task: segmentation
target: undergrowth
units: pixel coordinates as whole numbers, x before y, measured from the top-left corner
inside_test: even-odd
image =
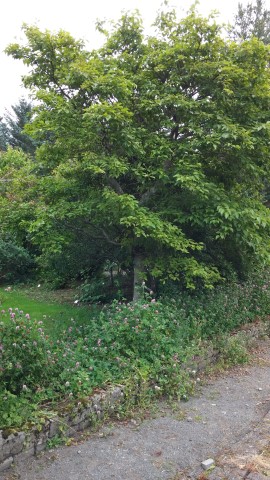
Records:
[[[46,319],[32,319],[30,314],[10,306],[9,311],[2,310],[0,325],[0,428],[19,428],[26,424],[31,425],[50,410],[57,410],[57,404],[67,398],[76,404],[98,388],[120,383],[126,386],[126,399],[125,412],[144,401],[165,395],[174,398],[187,398],[193,388],[193,381],[184,365],[188,365],[210,347],[216,348],[227,365],[246,362],[248,355],[248,348],[242,335],[230,335],[239,327],[259,317],[263,318],[269,314],[269,282],[261,278],[240,285],[236,283],[222,286],[208,293],[194,295],[183,293],[177,298],[149,299],[137,304],[115,302],[90,316],[88,323],[72,319],[57,338],[47,333],[44,324]]]

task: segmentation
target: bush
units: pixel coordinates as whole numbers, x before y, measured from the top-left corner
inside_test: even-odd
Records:
[[[219,335],[228,333],[242,325],[251,321],[258,317],[262,317],[269,314],[270,298],[270,273],[267,271],[260,274],[255,274],[244,283],[235,282],[228,282],[210,291],[205,291],[196,293],[182,292],[172,298],[165,297],[161,299],[162,304],[171,310],[177,318],[181,317],[181,323],[186,326],[182,331],[185,341],[189,341],[195,338],[209,339]]]
[[[139,373],[162,394],[181,395],[183,391],[183,373],[180,366],[195,353],[199,353],[194,345],[189,347],[183,344],[182,335],[182,328],[179,319],[172,319],[169,308],[163,308],[162,304],[153,301],[144,303],[133,304],[115,303],[108,307],[104,307],[96,319],[92,320],[90,325],[72,326],[64,332],[59,349],[64,353],[66,367],[61,374],[63,384],[68,382],[73,394],[78,392],[78,380],[84,371],[87,375],[87,385],[93,388],[98,385],[110,382],[122,382],[126,379]],[[85,380],[80,379],[80,385],[85,384]]]
[[[80,288],[79,302],[90,303],[96,303],[100,302],[105,303],[112,301],[115,296],[115,290],[111,286],[110,280],[105,278],[94,278],[89,282],[85,282]]]
[[[14,282],[22,279],[26,277],[34,266],[34,261],[28,252],[22,247],[15,244],[11,241],[5,241],[0,239],[0,280],[8,282]]]
[[[36,408],[34,406],[31,402],[27,394],[19,396],[13,394],[6,390],[2,390],[4,391],[0,391],[0,408],[1,428],[14,428],[19,427],[24,424],[26,419],[29,421],[31,419]]]
[[[130,277],[129,275],[126,276],[119,273],[117,274],[115,273],[110,275],[108,270],[104,270],[103,274],[94,276],[90,279],[86,279],[84,283],[80,286],[79,293],[79,301],[85,303],[92,303],[90,304],[99,303],[109,303],[114,301],[112,300],[121,300],[124,298],[132,298],[131,292],[134,285],[131,286]]]
[[[13,311],[11,307],[7,313],[3,309],[1,313],[2,320],[0,324],[0,391],[6,391],[17,395],[24,391],[34,392],[42,387],[50,385],[52,378],[55,374],[58,366],[51,349],[51,344],[44,333],[42,321],[32,321],[29,314],[25,314],[17,308]]]

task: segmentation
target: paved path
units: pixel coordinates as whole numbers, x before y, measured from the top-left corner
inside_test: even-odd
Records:
[[[185,480],[189,479],[198,480],[237,480],[242,479],[255,480],[270,479],[270,446],[270,417],[270,341],[265,341],[256,355],[252,365],[234,369],[218,378],[209,380],[197,395],[185,403],[181,402],[175,404],[173,408],[161,403],[157,416],[139,423],[133,421],[105,427],[82,443],[49,451],[37,458],[32,458],[0,476],[4,480],[20,479],[25,480]],[[209,458],[215,459],[216,468],[205,476],[200,463]]]

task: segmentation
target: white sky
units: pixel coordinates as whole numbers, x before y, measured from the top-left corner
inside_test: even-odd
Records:
[[[8,44],[21,39],[21,27],[24,22],[28,24],[36,24],[42,29],[56,31],[63,29],[69,32],[76,38],[84,38],[88,43],[89,49],[99,46],[100,38],[95,32],[95,19],[118,19],[123,10],[133,10],[137,8],[143,16],[146,25],[150,25],[154,19],[155,15],[161,4],[161,0],[78,0],[70,2],[70,7],[68,0],[7,0],[1,10],[0,29],[0,116],[4,113],[5,108],[10,108],[10,105],[16,104],[19,98],[26,93],[21,86],[21,76],[24,71],[22,63],[5,55],[3,51]],[[199,12],[207,14],[212,10],[219,10],[222,23],[232,19],[237,10],[238,0],[200,0]],[[185,11],[193,4],[193,0],[171,0],[170,4]],[[270,9],[270,0],[265,0],[265,6]],[[241,0],[241,4],[246,4],[249,0]]]

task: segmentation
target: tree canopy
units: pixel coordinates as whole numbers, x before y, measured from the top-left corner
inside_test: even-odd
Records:
[[[269,176],[270,97],[269,92],[269,49],[256,38],[238,44],[225,39],[213,16],[205,20],[192,9],[186,18],[178,20],[174,11],[160,12],[155,24],[156,35],[145,36],[140,15],[124,14],[109,32],[99,25],[105,36],[105,43],[99,50],[87,51],[81,41],[76,41],[64,30],[55,34],[41,31],[36,26],[24,26],[25,45],[13,44],[6,49],[8,54],[28,65],[30,73],[22,79],[38,102],[33,120],[25,130],[43,144],[37,149],[35,165],[24,162],[12,176],[16,179],[16,193],[10,194],[11,183],[7,184],[2,202],[15,212],[12,219],[21,217],[20,224],[32,242],[39,245],[44,262],[78,244],[82,238],[89,257],[99,244],[99,265],[110,257],[120,262],[135,266],[135,285],[148,275],[160,280],[180,280],[192,289],[198,281],[210,286],[221,277],[226,262],[236,268],[244,261],[269,262],[269,212],[264,203],[263,188]]]
[[[265,45],[270,44],[270,10],[266,10],[263,0],[256,0],[255,3],[250,2],[245,6],[241,3],[238,4],[238,11],[236,15],[235,14],[234,24],[231,30],[232,37],[236,40],[239,39],[245,40],[249,39],[253,36],[261,40]]]

